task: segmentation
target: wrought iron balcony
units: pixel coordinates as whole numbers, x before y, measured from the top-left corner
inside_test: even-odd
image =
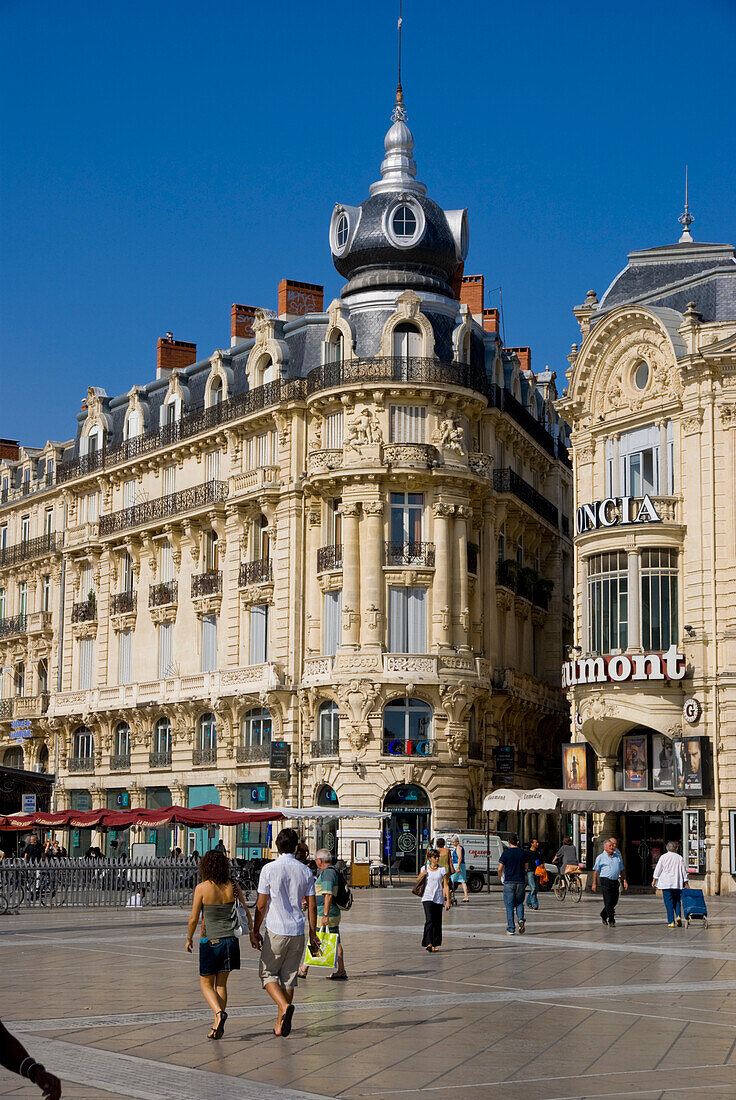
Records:
[[[208,746],[206,747],[193,749],[193,766],[211,766],[217,763],[217,746]]]
[[[240,745],[236,747],[236,759],[237,763],[257,763],[268,762],[270,759],[270,743],[250,745]]]
[[[92,773],[95,769],[95,761],[93,756],[86,756],[84,757],[71,757],[68,759],[67,770],[71,773]]]
[[[0,568],[12,566],[41,557],[61,549],[61,540],[58,533],[49,533],[36,538],[24,540],[11,546],[7,546],[0,549]]]
[[[454,385],[488,395],[489,383],[484,371],[463,363],[420,357],[380,357],[342,361],[325,364],[310,371],[307,376],[307,395],[327,389],[353,384],[382,382]]]
[[[156,607],[176,604],[178,599],[178,582],[174,580],[155,584],[149,586],[149,607]]]
[[[13,700],[9,698],[0,700],[0,720],[5,720],[12,719],[13,715]]]
[[[210,504],[223,502],[227,496],[227,483],[218,481],[209,481],[202,484],[158,498],[142,502],[116,512],[100,516],[100,533],[102,537],[124,530],[148,524]]]
[[[95,621],[97,618],[97,602],[95,598],[90,598],[84,601],[73,603],[71,622],[76,623]]]
[[[272,563],[270,558],[264,558],[253,561],[245,562],[240,563],[239,576],[239,587],[245,587],[249,585],[271,582],[273,578],[272,567]]]
[[[137,600],[135,592],[131,590],[115,594],[111,597],[111,615],[117,615],[135,612]]]
[[[339,755],[339,738],[333,738],[331,739],[322,739],[311,742],[311,755],[313,758],[330,757]]]
[[[26,633],[27,627],[27,617],[24,613],[18,615],[6,617],[0,619],[0,638],[6,637],[15,634],[22,634]]]
[[[426,542],[393,542],[387,541],[385,545],[385,564],[392,566],[422,566],[433,567],[435,563],[435,544]]]
[[[130,762],[131,760],[130,753],[125,754],[110,755],[110,771],[126,771],[130,770]]]
[[[478,556],[479,550],[478,545],[470,542],[467,542],[467,570],[469,574],[477,575],[478,569]]]
[[[317,571],[320,572],[331,570],[341,569],[343,564],[343,548],[342,544],[335,544],[321,547],[317,549]]]
[[[512,493],[541,517],[553,526],[558,528],[558,510],[554,504],[541,494],[512,469],[506,468],[494,470],[493,476],[494,490],[499,493]]]
[[[153,752],[149,753],[149,768],[166,768],[171,767],[172,761],[172,754],[170,749],[162,752]]]
[[[211,570],[201,574],[193,576],[191,582],[191,594],[193,598],[222,594],[222,572],[218,570]]]
[[[549,600],[555,583],[543,577],[534,569],[522,566],[514,559],[498,560],[496,579],[498,585],[505,587],[512,591],[518,596],[545,610],[548,610]]]

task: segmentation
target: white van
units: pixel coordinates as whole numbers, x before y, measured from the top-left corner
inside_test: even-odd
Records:
[[[509,845],[496,835],[491,834],[487,841],[485,832],[466,832],[450,830],[443,832],[438,831],[436,835],[444,838],[449,848],[451,837],[457,836],[465,851],[468,888],[472,892],[480,892],[486,883],[488,844],[490,844],[490,881],[492,885],[500,882],[497,870],[501,852]]]

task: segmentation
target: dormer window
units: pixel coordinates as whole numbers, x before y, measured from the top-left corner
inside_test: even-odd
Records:
[[[223,400],[223,388],[222,379],[219,377],[215,377],[212,381],[210,388],[210,407],[222,404]]]
[[[347,242],[349,230],[348,220],[346,214],[342,213],[338,220],[336,230],[336,241],[337,245],[340,250],[344,249]]]
[[[417,226],[417,220],[415,215],[410,207],[406,205],[401,205],[394,213],[392,219],[392,227],[396,236],[403,238],[411,238],[415,235]]]

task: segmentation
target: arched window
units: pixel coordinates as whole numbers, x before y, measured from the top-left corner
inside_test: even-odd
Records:
[[[421,357],[423,349],[422,334],[418,327],[408,322],[402,322],[393,329],[393,354],[394,358],[408,359]]]
[[[14,672],[14,687],[16,697],[23,697],[25,693],[25,666],[24,662],[19,662],[15,665]]]
[[[217,375],[211,382],[209,396],[209,403],[210,407],[219,405],[223,402],[224,394],[222,379]]]
[[[330,338],[326,346],[326,358],[327,362],[342,362],[344,355],[344,338],[342,332],[336,330]]]
[[[215,572],[219,570],[219,545],[217,531],[211,530],[206,532],[205,543],[205,572]]]
[[[82,443],[81,450],[83,455],[94,455],[102,449],[102,428],[98,425],[94,425],[86,436],[82,438]]]
[[[2,761],[3,767],[23,770],[24,766],[24,760],[23,749],[19,747],[6,748]]]
[[[129,757],[130,753],[130,728],[128,723],[122,722],[117,725],[115,732],[114,755],[118,757]]]
[[[94,754],[94,737],[92,731],[86,727],[82,726],[75,731],[73,739],[73,756],[78,759],[91,759]]]
[[[125,424],[125,430],[124,434],[126,440],[134,439],[141,434],[141,418],[138,410],[134,409],[129,414]]]
[[[48,771],[49,751],[47,744],[43,744],[39,752],[38,763],[38,768],[42,773],[46,773]]]
[[[433,713],[431,706],[421,700],[412,698],[400,698],[386,704],[383,713],[383,750],[385,755],[410,755],[427,756],[434,754],[434,746],[432,741]]]
[[[268,561],[270,557],[270,538],[268,530],[269,524],[267,517],[261,513],[256,520],[256,535],[253,548],[254,554],[253,561]]]
[[[322,753],[337,754],[339,747],[339,714],[337,704],[333,701],[329,701],[322,704],[319,710],[318,732],[319,736],[319,748]]]
[[[259,360],[255,369],[254,382],[254,386],[264,385],[277,379],[278,375],[278,369],[274,363],[271,355],[265,355]]]
[[[198,744],[201,751],[213,750],[216,749],[217,739],[216,717],[211,713],[207,713],[200,716],[198,727]]]
[[[181,400],[174,394],[170,394],[166,399],[161,412],[161,425],[165,427],[175,424],[181,418]]]
[[[171,733],[171,721],[166,717],[162,717],[156,723],[154,728],[153,745],[153,750],[154,754],[169,759],[160,761],[166,763],[170,762],[172,740]]]
[[[265,708],[255,708],[248,711],[242,719],[242,745],[250,747],[270,744],[272,733],[272,719],[269,711]]]

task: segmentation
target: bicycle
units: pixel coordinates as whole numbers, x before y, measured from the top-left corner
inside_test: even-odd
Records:
[[[582,896],[582,885],[579,871],[559,871],[553,883],[553,890],[558,900],[563,901],[568,893],[575,903],[579,903]]]
[[[258,894],[257,890],[259,875],[254,863],[251,861],[246,861],[238,870],[235,877],[235,880],[242,890],[247,907],[252,907],[256,904]]]

